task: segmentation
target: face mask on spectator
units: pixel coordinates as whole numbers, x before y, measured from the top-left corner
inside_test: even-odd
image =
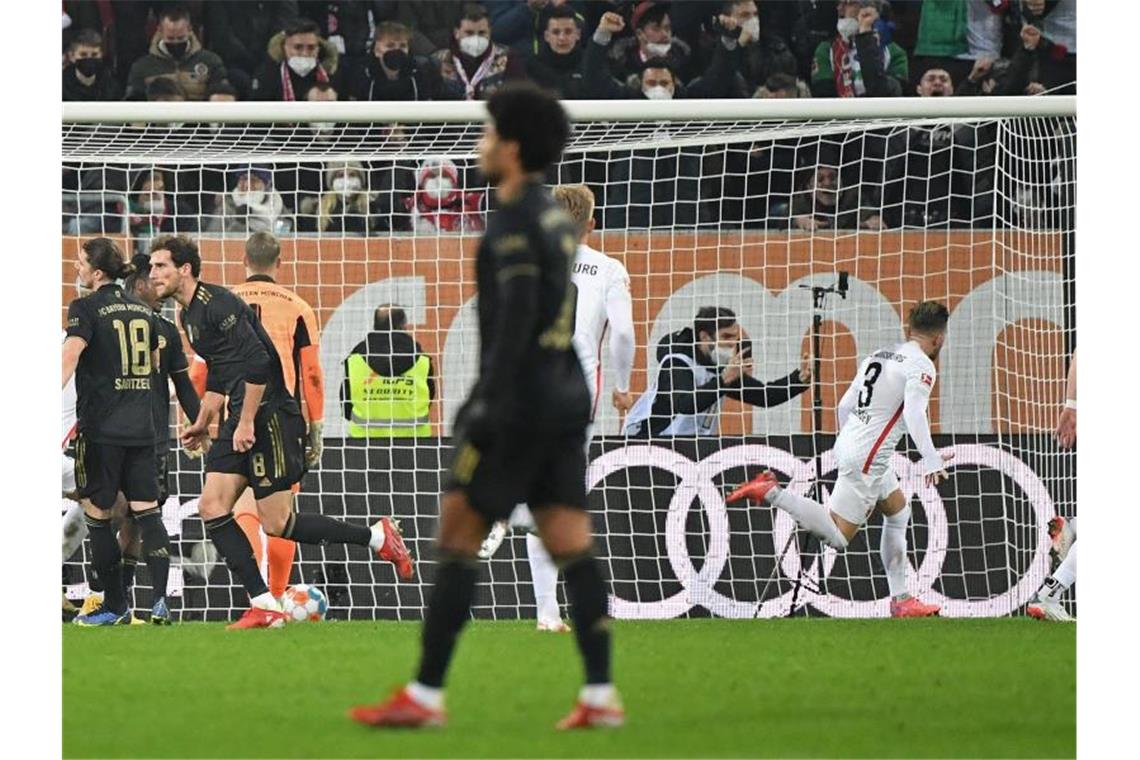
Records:
[[[471,35],[460,38],[459,42],[459,47],[461,52],[471,57],[476,58],[481,56],[487,49],[489,45],[489,39],[485,37],[477,35]]]
[[[261,190],[257,191],[249,191],[245,192],[235,189],[232,194],[233,201],[238,207],[260,204],[265,200],[265,191]]]
[[[672,46],[672,41],[658,43],[652,42],[646,43],[646,48],[650,57],[662,57],[667,56],[670,51]]]
[[[452,191],[454,186],[450,178],[443,176],[437,176],[426,179],[423,185],[423,189],[426,194],[437,199],[441,199],[445,197]]]
[[[361,188],[361,182],[359,178],[353,177],[338,177],[332,181],[332,189],[344,195],[350,195],[359,192]]]
[[[753,39],[757,39],[759,37],[760,29],[759,17],[751,17],[742,24],[744,31],[748,33]]]
[[[81,58],[75,61],[74,65],[77,71],[85,77],[93,77],[101,71],[102,67],[102,58]]]
[[[160,196],[140,197],[139,205],[143,210],[152,214],[160,214],[164,212],[165,208],[164,199]]]
[[[853,18],[841,18],[837,20],[836,27],[838,34],[844,39],[849,39],[858,32],[858,20]]]
[[[311,125],[312,130],[319,135],[326,134],[333,131],[336,125],[335,122],[313,122]]]
[[[401,49],[396,48],[385,51],[382,57],[382,62],[385,67],[392,71],[402,71],[409,61],[408,53]]]
[[[645,97],[651,100],[667,100],[672,99],[673,95],[665,86],[653,86],[642,90]]]
[[[174,59],[181,59],[187,51],[189,44],[188,40],[173,42],[162,40],[159,45]]]
[[[294,56],[288,58],[287,64],[297,75],[302,77],[306,76],[316,68],[318,60],[314,57]]]
[[[735,355],[736,351],[735,345],[726,346],[718,343],[714,349],[713,354],[718,366],[727,366]]]

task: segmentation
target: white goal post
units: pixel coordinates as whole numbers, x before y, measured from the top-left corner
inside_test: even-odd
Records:
[[[923,487],[910,450],[900,448],[892,464],[912,504],[909,588],[954,616],[1017,615],[1049,570],[1047,519],[1075,515],[1075,454],[1058,450],[1050,435],[1061,406],[1068,356],[1075,344],[1074,253],[1075,97],[808,100],[566,101],[575,133],[550,183],[585,182],[598,198],[593,246],[620,260],[630,273],[637,351],[632,390],[638,396],[654,380],[662,342],[690,325],[702,305],[731,308],[754,346],[756,378],[775,381],[798,365],[801,352],[819,343],[819,414],[812,391],[768,410],[725,401],[716,435],[686,439],[626,439],[609,400],[613,380],[606,359],[588,481],[599,550],[612,578],[611,608],[617,617],[769,617],[799,612],[861,618],[886,614],[886,582],[878,555],[879,519],[873,517],[844,554],[791,551],[777,560],[793,527],[782,513],[723,504],[725,490],[763,467],[773,468],[805,494],[821,472],[824,493],[833,483],[834,406],[864,354],[899,337],[908,306],[923,298],[947,302],[952,316],[931,411],[936,444],[956,451],[951,482],[936,491]],[[157,233],[186,233],[200,241],[204,280],[234,285],[243,280],[242,249],[249,231],[268,228],[282,241],[284,282],[313,305],[321,325],[321,358],[325,373],[325,455],[303,483],[298,506],[354,521],[390,514],[402,517],[421,572],[408,584],[355,548],[300,546],[293,580],[323,587],[333,617],[414,619],[421,614],[433,572],[432,547],[441,470],[449,457],[450,422],[474,379],[477,343],[472,262],[475,242],[493,202],[473,163],[486,109],[479,102],[353,103],[65,103],[63,110],[62,307],[75,295],[70,266],[83,239],[108,234],[136,253]],[[375,307],[389,302],[406,309],[409,331],[434,361],[437,394],[431,405],[431,434],[418,438],[352,439],[340,401],[344,359],[369,331]],[[172,495],[163,512],[173,543],[172,604],[187,619],[227,618],[245,602],[225,567],[203,558],[203,529],[195,512],[201,463],[171,454]],[[474,614],[507,619],[535,614],[521,532],[490,559]],[[262,184],[260,203],[236,203],[235,182],[255,174]],[[83,551],[64,564],[71,595],[83,595]],[[813,304],[812,289],[835,285],[848,272],[849,292]],[[428,194],[424,179],[445,177],[454,191],[444,198]],[[149,581],[139,566],[140,601]]]

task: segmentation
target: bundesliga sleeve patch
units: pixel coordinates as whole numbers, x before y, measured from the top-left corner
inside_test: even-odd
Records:
[[[921,375],[921,382],[928,386],[933,386],[934,380],[932,376],[923,372]]]

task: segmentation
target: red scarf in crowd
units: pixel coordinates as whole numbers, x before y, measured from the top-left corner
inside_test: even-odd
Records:
[[[290,75],[291,70],[286,62],[282,62],[280,71],[282,90],[282,100],[287,101],[295,101],[296,98]],[[329,78],[322,64],[318,64],[316,68],[316,78],[318,82],[329,83]]]

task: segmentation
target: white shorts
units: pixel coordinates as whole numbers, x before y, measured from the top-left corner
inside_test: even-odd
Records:
[[[864,523],[878,502],[900,488],[893,470],[888,467],[885,472],[877,476],[863,474],[859,469],[841,465],[835,487],[831,494],[828,504],[829,510],[855,525],[860,526]]]
[[[75,471],[75,461],[71,458],[63,454],[62,473],[62,493],[74,492],[76,490]]]

